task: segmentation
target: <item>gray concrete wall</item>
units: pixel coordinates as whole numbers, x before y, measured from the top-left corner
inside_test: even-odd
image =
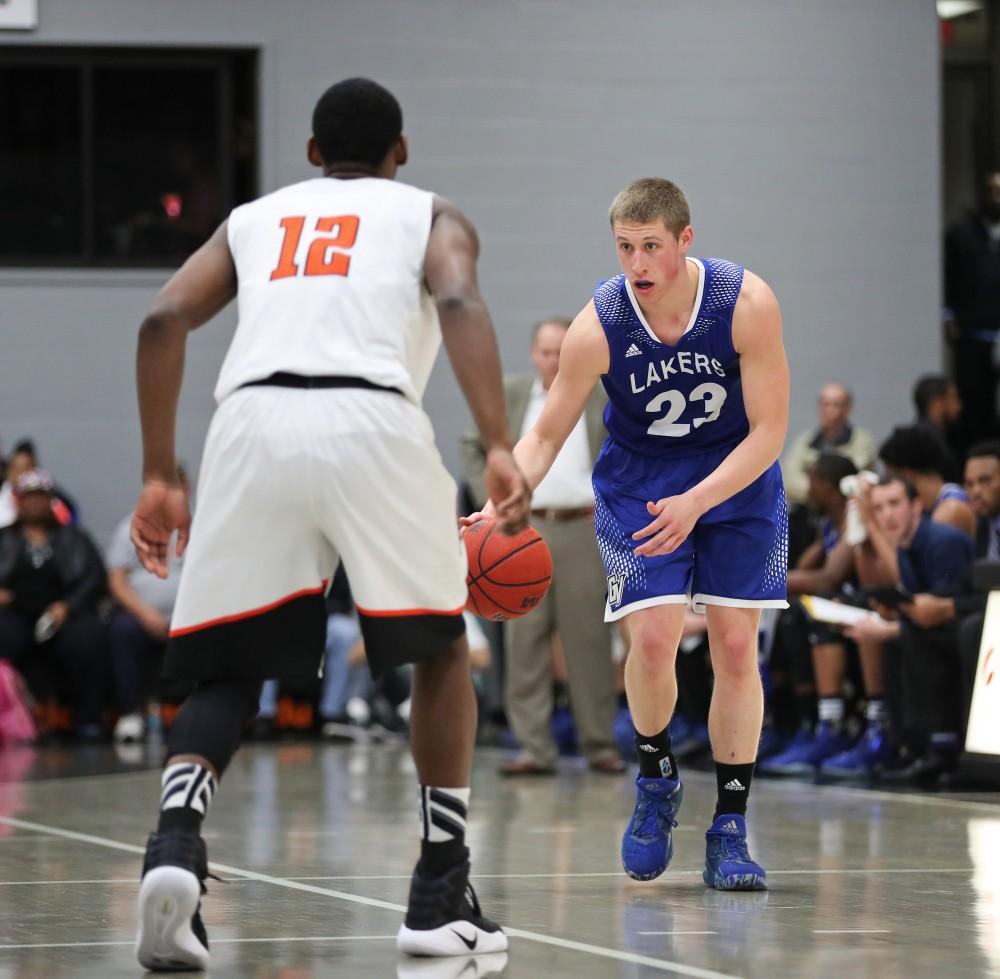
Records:
[[[605,210],[616,190],[638,175],[669,175],[690,195],[698,254],[723,256],[746,264],[771,282],[783,304],[793,376],[793,429],[813,423],[815,391],[826,378],[844,379],[855,389],[859,419],[879,434],[910,415],[908,388],[916,374],[938,367],[939,107],[936,19],[932,0],[710,0],[619,6],[596,0],[152,0],[41,0],[41,28],[33,33],[0,32],[0,44],[238,45],[260,47],[260,143],[262,192],[307,175],[303,151],[311,105],[327,83],[350,74],[368,74],[393,88],[403,103],[413,156],[404,178],[451,197],[477,221],[483,239],[482,278],[508,369],[526,369],[529,324],[546,313],[574,313],[587,301],[594,281],[617,271]],[[132,371],[135,328],[165,272],[0,271],[0,438],[6,445],[25,432],[36,436],[45,462],[81,500],[89,524],[102,539],[133,501],[138,472],[138,433]],[[234,323],[228,312],[193,337],[181,411],[180,454],[196,463],[211,410],[210,390]],[[457,469],[456,439],[469,418],[447,370],[439,364],[426,400],[448,466]]]

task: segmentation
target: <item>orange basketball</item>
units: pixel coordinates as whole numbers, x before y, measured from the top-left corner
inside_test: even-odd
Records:
[[[497,621],[523,616],[537,606],[549,588],[552,572],[552,560],[548,545],[531,525],[515,536],[506,536],[499,531],[493,519],[486,519],[466,529],[464,538],[468,559],[468,597],[466,608],[480,617]]]

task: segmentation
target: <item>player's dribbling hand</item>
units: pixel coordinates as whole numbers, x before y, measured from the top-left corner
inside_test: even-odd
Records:
[[[488,510],[492,507],[500,532],[512,536],[527,527],[530,511],[531,491],[510,450],[505,448],[493,448],[487,455],[485,475],[485,484],[490,502],[484,510],[484,515],[489,515]]]
[[[182,557],[188,542],[191,519],[186,489],[179,483],[171,484],[159,479],[151,479],[146,481],[139,495],[132,520],[130,536],[140,562],[145,569],[163,579],[168,578],[168,551],[173,533],[177,532],[176,556]]]
[[[702,512],[687,494],[681,495],[647,503],[647,510],[654,518],[650,523],[632,535],[632,540],[641,540],[645,541],[633,550],[637,556],[652,556],[671,553],[677,549],[689,535]]]
[[[495,519],[495,509],[491,500],[488,500],[482,510],[474,512],[466,516],[459,517],[459,524],[462,531],[484,520],[491,519]]]

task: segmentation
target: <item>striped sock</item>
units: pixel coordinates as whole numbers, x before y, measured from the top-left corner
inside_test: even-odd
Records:
[[[466,821],[471,790],[467,788],[445,788],[420,785],[421,852],[420,869],[425,876],[439,876],[466,859],[465,837]]]
[[[174,830],[198,831],[211,803],[216,787],[215,777],[208,768],[192,762],[170,764],[165,768],[161,780],[160,818],[158,832],[168,832]]]

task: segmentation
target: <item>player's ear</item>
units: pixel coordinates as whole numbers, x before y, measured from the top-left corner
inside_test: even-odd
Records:
[[[324,163],[321,156],[315,137],[310,136],[307,145],[307,158],[312,165],[318,167],[323,167]]]
[[[693,242],[693,229],[689,226],[685,226],[678,237],[679,247],[686,252],[691,246]]]
[[[405,134],[401,134],[395,148],[394,160],[397,166],[402,166],[407,163],[409,150],[408,145],[408,140]]]

